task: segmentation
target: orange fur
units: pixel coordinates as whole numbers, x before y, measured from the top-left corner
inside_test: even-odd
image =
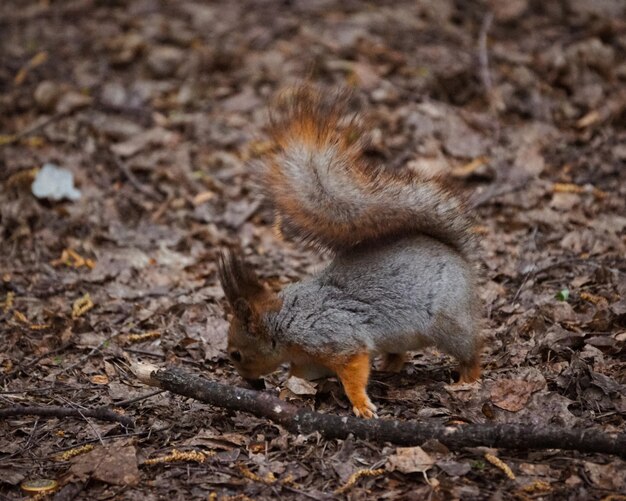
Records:
[[[394,372],[401,372],[404,366],[407,361],[407,357],[406,353],[396,354],[398,353],[388,353],[385,354],[381,368],[383,371]]]
[[[475,358],[470,364],[460,364],[459,368],[460,376],[459,383],[471,383],[479,379],[481,374],[481,368],[479,358]]]
[[[298,346],[290,345],[287,351],[287,357],[291,364],[291,374],[297,377],[307,377],[309,366],[316,366],[326,368],[340,379],[345,392],[352,405],[356,415],[369,418],[375,416],[375,408],[366,393],[367,384],[369,379],[371,359],[370,354],[366,351],[351,355],[338,355],[328,354],[327,356],[311,355]]]
[[[366,134],[359,118],[348,112],[348,96],[344,92],[331,97],[304,85],[292,91],[279,101],[272,116],[270,132],[276,146],[265,160],[262,180],[282,219],[284,233],[320,247],[339,250],[393,236],[401,236],[418,233],[427,234],[457,249],[464,255],[472,254],[474,245],[463,203],[446,185],[442,179],[405,169],[399,171],[371,165],[363,155]],[[299,187],[287,167],[289,154],[297,151],[300,156],[306,151],[312,160],[333,150],[335,163],[328,164],[328,172],[318,172],[305,161],[298,169],[312,176],[346,178],[346,183],[358,193],[350,200],[337,198],[332,201],[352,215],[348,218],[338,219],[333,206],[323,207],[303,203],[303,189],[313,196],[325,196],[324,180]],[[414,191],[407,194],[407,188]]]
[[[468,361],[459,363],[459,371],[460,375],[459,379],[459,383],[470,383],[479,379],[481,375],[481,366],[480,355],[483,347],[483,343],[481,339],[478,339],[472,355]]]
[[[354,413],[358,416],[369,418],[375,416],[376,409],[367,395],[366,390],[370,372],[370,356],[368,352],[364,352],[345,357],[339,357],[327,359],[325,363],[329,368],[335,372],[341,381],[347,396],[352,404]]]

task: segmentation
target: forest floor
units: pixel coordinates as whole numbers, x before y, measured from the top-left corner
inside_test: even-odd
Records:
[[[263,419],[210,406],[141,385],[129,369],[132,361],[147,361],[161,367],[178,366],[216,381],[244,386],[225,354],[227,322],[215,264],[219,248],[239,241],[261,276],[277,287],[306,276],[328,259],[275,236],[272,216],[251,178],[249,164],[267,149],[267,105],[279,89],[307,78],[324,88],[351,86],[373,128],[368,155],[394,169],[435,169],[444,172],[471,198],[481,234],[483,274],[480,289],[486,315],[483,377],[478,384],[453,388],[454,360],[432,349],[416,354],[400,375],[374,371],[369,390],[382,418],[447,423],[510,423],[625,431],[626,410],[626,8],[621,0],[540,2],[536,0],[335,2],[329,0],[261,1],[122,0],[6,1],[0,6],[0,411],[22,405],[55,406],[82,411],[107,406],[134,420],[134,429],[92,417],[14,416],[0,419],[0,499],[21,499],[23,481],[51,479],[61,484],[56,499],[322,499],[335,496],[356,499],[626,499],[626,461],[613,456],[558,450],[529,451],[470,449],[451,451],[432,441],[412,450],[419,464],[397,469],[397,447],[354,439],[328,440],[318,435],[296,436]],[[319,412],[350,416],[350,408],[339,383],[333,378],[306,386],[287,383],[286,368],[266,378],[266,391]],[[36,197],[30,187],[46,163],[72,171],[81,198],[59,202]],[[145,461],[175,450],[206,454],[155,464]],[[376,475],[360,478],[342,494],[334,493],[361,469],[383,469]],[[512,469],[515,480],[484,457],[490,451]],[[86,444],[94,449],[72,457],[59,455]]]

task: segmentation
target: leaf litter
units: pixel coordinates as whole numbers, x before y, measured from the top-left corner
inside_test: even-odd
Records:
[[[267,100],[289,82],[310,78],[325,87],[352,85],[373,125],[369,156],[394,168],[437,170],[472,195],[481,234],[484,275],[480,290],[486,311],[484,373],[481,383],[455,389],[453,361],[432,349],[417,353],[399,375],[374,371],[370,390],[382,418],[435,420],[442,423],[507,422],[624,431],[626,410],[624,358],[626,347],[626,180],[625,129],[626,31],[623,2],[570,0],[542,5],[531,2],[397,2],[373,6],[333,3],[183,2],[33,2],[0,5],[0,108],[0,376],[2,405],[121,406],[136,423],[135,431],[89,419],[12,419],[0,422],[0,494],[14,498],[31,477],[55,479],[84,499],[180,497],[190,498],[339,496],[483,499],[487,497],[600,498],[624,495],[623,460],[581,453],[491,451],[517,478],[513,481],[484,459],[484,450],[446,451],[413,447],[404,467],[384,468],[398,461],[399,449],[354,441],[288,435],[280,427],[242,413],[231,413],[167,394],[154,395],[136,384],[128,368],[130,359],[182,366],[233,386],[243,384],[226,358],[226,317],[215,267],[217,249],[240,239],[261,276],[276,287],[307,275],[326,260],[277,238],[246,164],[264,151]],[[337,381],[301,382],[281,371],[266,378],[266,390],[324,412],[350,414],[343,392]],[[61,166],[74,177],[64,189],[72,201],[37,200],[30,188],[45,164]],[[191,448],[207,456],[204,463],[173,461],[138,469],[144,460]],[[491,89],[485,88],[478,43],[484,26]],[[61,453],[92,444],[94,449],[61,463],[54,459]]]

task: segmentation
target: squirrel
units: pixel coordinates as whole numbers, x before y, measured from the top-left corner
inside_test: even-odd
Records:
[[[283,234],[332,253],[332,262],[317,274],[274,293],[243,259],[241,250],[222,250],[217,261],[219,278],[232,311],[228,337],[228,354],[239,374],[249,381],[276,370],[283,363],[290,362],[290,375],[310,379],[333,374],[339,378],[357,416],[376,417],[376,408],[366,393],[372,358],[380,353],[384,358],[383,369],[399,371],[406,361],[406,352],[432,345],[458,359],[461,382],[471,382],[480,377],[480,307],[476,289],[476,241],[471,230],[472,222],[461,199],[447,187],[442,179],[409,170],[395,171],[369,163],[365,157],[365,130],[359,115],[349,116],[347,95],[340,93],[330,97],[309,86],[301,86],[280,99],[276,109],[270,111],[270,135],[274,145],[261,163],[261,181],[280,219]]]

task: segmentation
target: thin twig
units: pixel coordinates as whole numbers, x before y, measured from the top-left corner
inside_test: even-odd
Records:
[[[90,420],[88,418],[81,409],[77,408],[76,409],[80,415],[83,419],[88,425],[89,426],[96,436],[98,440],[103,446],[105,445],[101,435]]]
[[[149,438],[154,433],[159,433],[170,429],[170,426],[159,428],[140,431],[129,433],[103,436],[102,439],[106,441],[115,440],[121,438],[126,439],[132,437],[137,437],[141,438],[145,437]],[[98,439],[90,439],[59,449],[49,455],[48,458],[55,458],[61,453],[70,450],[79,448],[83,446],[95,443],[99,441]]]
[[[24,453],[29,447],[31,443],[36,430],[38,426],[40,420],[38,416],[29,435],[27,442],[23,448],[21,452],[22,453]]]
[[[3,375],[0,375],[0,384],[3,384],[6,380],[11,378],[28,368],[33,366],[38,363],[42,359],[58,353],[63,351],[73,345],[74,343],[72,340],[55,349],[45,353],[37,357],[29,362],[25,364],[18,364],[18,366],[11,371]],[[12,392],[0,392],[0,394],[7,394]]]
[[[79,366],[84,364],[88,359],[96,353],[100,351],[102,347],[111,341],[115,337],[119,334],[115,333],[109,336],[101,342],[98,346],[94,347],[91,351],[82,357],[75,363],[63,369],[62,369],[61,373],[65,373],[70,371]]]
[[[126,416],[121,415],[106,407],[100,407],[93,409],[82,409],[57,406],[45,406],[41,407],[31,406],[17,406],[0,409],[0,419],[6,419],[10,417],[23,416],[27,416],[54,417],[58,418],[69,417],[76,417],[83,418],[90,417],[105,421],[117,422],[128,428],[134,427],[134,423],[132,419]]]
[[[165,392],[167,390],[158,390],[133,398],[121,401],[113,404],[116,407],[124,408],[134,403],[147,399]]]
[[[30,135],[40,130],[55,121],[70,114],[66,111],[55,113],[38,123],[35,123],[12,136],[4,142],[0,143],[0,147],[16,143],[21,139]]]
[[[85,15],[93,12],[93,8],[94,0],[78,0],[76,1],[67,1],[63,3],[48,5],[47,2],[39,2],[28,7],[24,6],[17,9],[6,8],[0,11],[0,25],[30,22],[44,17],[55,16],[58,18],[71,17],[73,22],[77,21],[76,17],[79,15]]]
[[[146,350],[143,350],[131,348],[124,348],[124,351],[131,353],[154,358],[164,359],[166,355],[150,352]]]
[[[116,166],[123,174],[135,189],[142,193],[151,199],[159,202],[163,202],[163,197],[156,192],[139,181],[139,180],[125,162],[109,148],[109,153],[113,162]]]
[[[485,89],[486,98],[491,112],[494,116],[494,120],[495,138],[499,138],[501,133],[500,124],[497,116],[498,112],[504,109],[504,104],[498,91],[494,86],[491,74],[488,50],[487,44],[488,34],[492,24],[494,16],[492,12],[487,12],[482,22],[478,40],[478,55],[481,80]]]
[[[531,275],[535,270],[531,269],[525,273],[524,277],[513,298],[511,301],[512,304],[514,304],[528,280]],[[536,246],[536,236],[538,231],[538,227],[536,225],[533,229],[532,234],[530,238]]]
[[[491,27],[494,17],[492,12],[487,12],[483,19],[480,30],[478,40],[478,53],[481,79],[489,102],[491,103],[493,92],[493,82],[491,76],[489,65],[489,57],[487,47],[487,41],[488,33]]]
[[[49,386],[30,388],[25,388],[17,390],[12,390],[0,391],[0,396],[5,395],[9,396],[13,395],[30,394],[37,394],[54,392],[56,395],[62,392],[77,391],[85,390],[85,386],[77,386],[58,384]],[[99,385],[95,385],[90,388],[90,391],[107,391],[106,386]]]
[[[487,190],[472,197],[469,202],[470,208],[476,208],[486,204],[493,199],[506,194],[513,193],[525,187],[527,183],[527,179],[525,179],[513,182],[514,181],[505,182],[509,179],[505,179],[502,183],[492,184]]]

